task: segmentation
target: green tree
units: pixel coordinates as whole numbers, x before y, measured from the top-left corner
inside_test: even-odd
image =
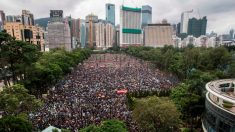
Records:
[[[3,132],[32,132],[32,124],[28,121],[22,118],[13,116],[6,116],[0,119],[0,131]]]
[[[116,120],[110,120],[106,121],[103,121],[100,126],[101,130],[104,132],[127,132],[127,130],[126,126],[123,122]]]
[[[126,126],[122,121],[116,120],[106,120],[108,121],[103,121],[99,126],[91,125],[87,127],[80,130],[80,132],[127,132],[127,130]]]
[[[41,106],[41,101],[35,98],[35,96],[29,94],[27,89],[25,89],[22,85],[18,85],[18,84],[10,87],[4,88],[2,92],[0,92],[0,110],[6,112],[8,116],[9,115],[18,115],[22,113],[26,113],[27,114],[30,112],[35,110]]]
[[[70,132],[70,130],[66,129],[61,129],[61,132]]]
[[[20,82],[25,85],[26,88],[30,90],[30,93],[32,93],[37,96],[41,96],[42,94],[47,93],[48,88],[52,87],[54,85],[60,80],[61,80],[63,76],[70,72],[78,63],[81,63],[90,56],[91,51],[86,49],[76,49],[72,52],[68,52],[63,49],[55,49],[53,50],[45,53],[33,64],[31,69],[27,71],[27,75],[28,79]]]
[[[41,53],[38,50],[36,45],[31,44],[21,41],[17,41],[13,40],[15,41],[11,41],[1,46],[1,56],[2,60],[4,60],[5,67],[10,71],[12,75],[12,79],[13,83],[17,83],[20,80],[26,79],[24,78],[27,77],[27,68],[30,68],[34,62],[36,62],[39,57]]]
[[[200,121],[200,117],[201,117],[204,110],[204,100],[203,96],[201,96],[191,91],[190,86],[190,84],[186,83],[181,83],[180,85],[175,88],[174,89],[171,94],[171,98],[176,105],[178,109],[182,114],[182,116],[181,118],[185,121],[190,124],[191,128],[193,128],[193,124],[194,122],[197,123],[199,118]]]
[[[169,100],[169,98],[163,97],[158,97],[155,96],[147,98],[137,100],[136,105],[133,111],[133,117],[139,126],[140,131],[157,132],[174,132],[179,130],[180,122],[180,114],[174,104],[174,103]]]
[[[10,43],[15,39],[13,38],[8,34],[7,34],[5,30],[1,32],[0,33],[0,79],[3,79],[4,80],[4,84],[7,86],[10,85],[10,76],[8,68],[7,69],[8,64],[6,60],[6,59],[3,54],[5,52],[1,52],[3,51],[3,47],[4,45],[8,45]]]

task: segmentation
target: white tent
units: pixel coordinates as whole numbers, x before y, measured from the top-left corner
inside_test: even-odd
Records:
[[[50,126],[48,127],[41,132],[53,132],[54,129],[57,129],[59,131],[57,132],[61,132],[61,129],[57,128],[53,126]]]

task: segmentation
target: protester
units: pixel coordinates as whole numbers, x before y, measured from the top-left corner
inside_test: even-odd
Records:
[[[76,131],[91,124],[99,124],[101,121],[109,119],[119,119],[124,121],[127,125],[130,131],[136,131],[137,129],[136,124],[132,121],[131,112],[128,108],[127,101],[126,92],[151,91],[167,90],[177,83],[177,79],[170,75],[166,75],[158,70],[150,68],[150,64],[133,57],[122,54],[93,54],[89,59],[75,68],[72,73],[67,76],[53,88],[49,90],[44,106],[35,113],[31,113],[30,117],[35,127],[42,130],[50,125],[61,128],[69,129],[73,131]]]

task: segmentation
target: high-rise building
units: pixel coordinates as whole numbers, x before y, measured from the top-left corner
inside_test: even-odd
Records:
[[[95,24],[99,22],[98,17],[98,16],[91,14],[87,16],[86,17],[86,47],[93,48],[96,46],[96,26]]]
[[[113,4],[108,3],[107,5],[106,3],[106,21],[107,21],[113,24],[114,26],[115,24],[115,5]]]
[[[166,45],[174,45],[173,38],[174,32],[172,26],[169,24],[147,24],[149,25],[144,28],[144,45],[150,47],[164,47]]]
[[[63,10],[50,10],[50,22],[48,24],[48,32],[47,36],[49,45],[49,49],[59,48],[63,48],[68,51],[71,51],[72,49],[72,40],[70,26],[69,24],[72,24],[69,22],[71,22],[68,18],[68,16],[65,20],[63,17]]]
[[[71,34],[69,24],[65,22],[55,22],[51,23],[48,23],[48,35],[49,49],[61,48],[65,48],[65,50],[70,51],[71,51]]]
[[[63,22],[63,10],[50,10],[50,22]]]
[[[72,19],[71,28],[71,36],[76,38],[79,39],[80,39],[80,19]]]
[[[142,38],[141,21],[141,8],[134,8],[123,6],[121,6],[120,9],[120,46],[123,47],[134,45],[137,46],[141,46],[142,44]]]
[[[80,20],[80,43],[82,48],[85,48],[86,46],[86,24],[85,20],[81,19]]]
[[[202,127],[204,132],[235,132],[235,111],[234,107],[235,103],[235,90],[234,86],[235,80],[233,79],[226,79],[222,80],[218,80],[210,82],[207,83],[205,87],[207,91],[205,99],[205,109],[204,116],[202,122]]]
[[[115,29],[114,25],[113,25],[110,23],[106,23],[105,26],[105,48],[108,48],[113,47],[114,41],[115,37],[114,39],[115,35]]]
[[[67,20],[70,27],[71,35],[72,39],[71,37],[72,43],[72,48],[74,49],[80,46],[80,19],[74,19],[70,16],[68,17],[66,17],[66,22]]]
[[[94,25],[96,25],[95,29],[96,31],[95,48],[98,49],[102,49],[102,50],[112,47],[114,42],[114,25],[111,23],[101,20],[99,20],[99,22]]]
[[[10,15],[6,16],[6,22],[22,22],[22,17],[19,15],[15,16],[13,15]]]
[[[117,25],[115,28],[115,42],[113,46],[120,46],[120,25]]]
[[[44,43],[45,45],[44,38],[44,31],[41,27],[32,25],[24,25],[20,22],[6,22],[4,26],[4,28],[7,32],[9,34],[13,37],[15,37],[17,41],[18,40],[24,41],[30,43],[41,46],[41,50],[44,51]]]
[[[181,21],[180,32],[181,34],[186,33],[188,32],[188,28],[189,14],[193,12],[193,10],[191,11],[187,11],[182,13],[181,16]]]
[[[188,35],[193,35],[195,37],[200,37],[202,35],[206,35],[207,22],[207,18],[205,17],[201,18],[203,19],[197,19],[195,18],[189,19],[188,24]]]
[[[178,23],[177,26],[176,34],[179,38],[180,32],[181,26],[180,28],[181,24],[182,23]]]
[[[148,5],[144,5],[143,7],[142,5],[142,27],[147,26],[147,25],[152,23],[152,7]]]
[[[34,17],[32,13],[30,11],[26,10],[22,10],[22,21],[23,25],[34,25]]]
[[[234,29],[231,29],[229,33],[230,37],[230,39],[234,39]]]
[[[95,41],[95,48],[100,49],[104,49],[105,47],[105,23],[101,21],[95,24],[95,31],[96,29],[95,33],[96,31],[95,36],[96,36]]]
[[[5,15],[4,11],[0,10],[0,31],[4,30],[3,29],[3,26],[5,22]]]

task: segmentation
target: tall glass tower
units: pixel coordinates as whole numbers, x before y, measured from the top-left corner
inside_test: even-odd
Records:
[[[106,21],[110,22],[111,24],[115,25],[115,5],[113,4],[108,3],[107,5],[106,3]]]
[[[147,26],[147,25],[152,23],[152,7],[148,5],[144,5],[146,6],[142,6],[142,27]]]
[[[188,24],[188,35],[193,35],[195,37],[200,37],[202,35],[206,35],[207,21],[206,15],[205,17],[204,17],[201,19],[197,19],[195,18],[189,19]]]

